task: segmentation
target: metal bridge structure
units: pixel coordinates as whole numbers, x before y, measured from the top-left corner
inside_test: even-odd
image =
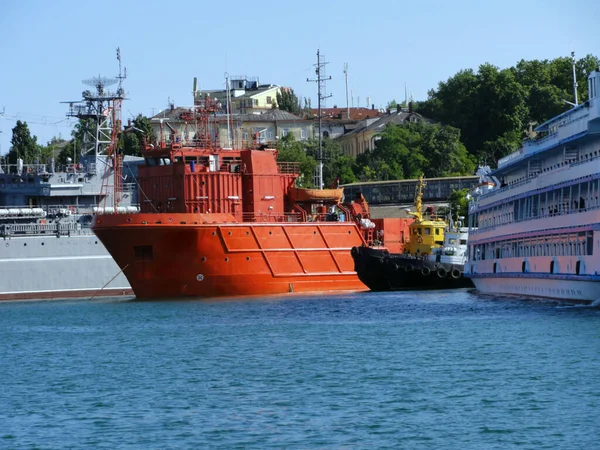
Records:
[[[409,179],[407,180],[377,181],[353,183],[339,186],[344,188],[344,194],[346,201],[353,199],[358,193],[362,193],[370,205],[398,205],[413,204],[419,179]],[[422,200],[425,202],[437,202],[441,203],[446,202],[453,191],[468,188],[473,188],[477,183],[479,179],[477,176],[464,176],[461,177],[429,178],[424,180],[426,185],[423,189],[423,196]]]

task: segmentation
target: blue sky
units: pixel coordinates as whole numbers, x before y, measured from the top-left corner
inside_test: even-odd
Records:
[[[8,153],[12,131],[17,119],[26,120],[41,144],[58,135],[69,136],[73,121],[65,118],[67,107],[60,101],[80,99],[85,86],[81,81],[98,75],[113,76],[117,74],[116,48],[120,47],[128,75],[125,86],[129,100],[124,103],[123,118],[160,111],[171,101],[182,106],[191,104],[192,77],[197,77],[201,88],[218,89],[224,87],[224,74],[259,77],[260,82],[292,87],[299,97],[311,97],[316,106],[316,83],[307,83],[306,78],[313,78],[318,47],[327,62],[329,106],[345,106],[344,62],[349,66],[348,84],[356,106],[367,106],[367,96],[376,107],[383,107],[392,99],[403,101],[405,82],[416,100],[426,99],[427,92],[462,69],[476,68],[485,61],[504,69],[523,59],[550,59],[571,54],[600,56],[599,2],[595,0],[499,1],[403,1],[305,0],[301,2],[267,0],[218,2],[201,0],[153,1],[105,0],[101,2],[62,0],[0,0],[0,112],[4,109],[4,118],[0,119],[0,153]]]

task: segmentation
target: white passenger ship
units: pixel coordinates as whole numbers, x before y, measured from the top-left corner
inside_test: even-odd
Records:
[[[500,160],[496,170],[480,170],[480,185],[473,193],[469,209],[469,261],[465,267],[465,275],[471,278],[479,292],[556,298],[577,302],[593,302],[600,299],[600,205],[599,201],[600,179],[600,68],[588,75],[589,100],[536,127],[537,138],[527,140],[521,149]]]

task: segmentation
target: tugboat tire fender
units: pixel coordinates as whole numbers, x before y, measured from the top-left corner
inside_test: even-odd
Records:
[[[454,268],[451,273],[451,277],[455,279],[456,279],[460,278],[461,274],[460,270]]]
[[[411,264],[409,264],[405,266],[405,271],[408,272],[412,272],[414,270],[414,266]]]
[[[443,267],[439,267],[437,270],[437,274],[439,278],[445,278],[447,275],[447,271]]]
[[[428,276],[430,275],[431,271],[429,267],[423,267],[421,270],[422,275],[424,276]]]
[[[351,252],[352,255],[356,256],[358,253],[358,248],[356,247],[352,247]]]

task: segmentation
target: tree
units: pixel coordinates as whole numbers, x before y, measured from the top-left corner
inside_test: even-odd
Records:
[[[397,109],[398,104],[395,99],[392,99],[386,106],[386,110],[388,110],[392,111]]]
[[[389,124],[380,135],[380,139],[376,141],[375,148],[360,155],[357,159],[357,172],[359,179],[369,181],[374,174],[376,180],[408,179],[416,178],[423,172],[427,178],[464,175],[473,173],[475,166],[474,158],[469,155],[465,147],[460,141],[460,131],[452,127],[422,122],[414,123],[410,122],[403,124]]]
[[[466,218],[468,215],[468,200],[467,196],[469,189],[465,188],[466,189],[457,190],[453,191],[448,200],[450,208],[453,218],[464,217]]]
[[[470,69],[461,71],[444,82],[440,82],[437,89],[429,92],[427,101],[418,104],[414,108],[425,116],[457,128],[461,131],[462,140],[470,154],[486,164],[494,164],[500,158],[513,151],[520,146],[525,131],[536,124],[540,124],[570,108],[566,101],[573,102],[572,58],[557,58],[553,60],[520,61],[513,67],[501,70],[490,64],[482,64],[476,73]],[[580,102],[587,98],[587,82],[582,82],[591,71],[598,67],[599,61],[597,57],[589,55],[577,60],[575,69],[578,82],[578,97]]]
[[[11,148],[8,154],[8,158],[9,164],[16,164],[18,159],[22,159],[26,165],[34,163],[36,159],[39,159],[39,149],[36,136],[31,136],[30,131],[26,122],[22,122],[18,120],[15,127],[12,129]]]
[[[81,119],[75,124],[71,134],[72,138],[59,154],[57,158],[57,163],[61,165],[74,164],[79,162],[80,157],[83,152],[91,151],[95,137],[97,125],[95,120],[90,118],[91,119]]]
[[[145,139],[148,144],[156,142],[156,136],[148,118],[139,113],[138,116],[133,120],[132,127],[126,127],[125,132],[121,133],[119,145],[125,155],[142,156],[142,139]]]
[[[323,183],[325,187],[336,185],[338,180],[340,184],[352,183],[358,181],[354,171],[356,165],[354,159],[348,156],[343,154],[339,143],[329,138],[323,138],[322,143],[323,165]],[[319,143],[318,139],[311,139],[304,144],[307,155],[317,161],[319,158]]]
[[[317,162],[312,156],[308,156],[301,143],[295,140],[294,136],[290,133],[282,138],[279,142],[278,149],[278,161],[297,162],[300,164],[300,176],[295,183],[300,187],[314,187],[314,172],[317,166]]]
[[[293,114],[299,115],[301,111],[301,106],[297,96],[296,96],[292,88],[281,88],[276,95],[277,103],[280,110],[287,111]]]

